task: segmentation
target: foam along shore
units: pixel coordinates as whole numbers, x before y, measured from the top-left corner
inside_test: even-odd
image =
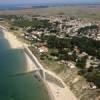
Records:
[[[49,93],[53,100],[77,100],[77,99],[73,93],[71,91],[66,85],[58,76],[53,73],[49,71],[44,69],[40,63],[38,61],[34,55],[32,53],[33,57],[33,58],[36,62],[34,64],[34,61],[25,53],[27,59],[27,63],[28,65],[27,70],[28,72],[31,71],[39,69],[37,66],[38,65],[42,67],[42,70],[46,73],[45,76],[46,77],[45,80],[46,81],[44,81]],[[0,26],[3,30],[4,36],[8,41],[11,47],[12,48],[16,48],[14,49],[19,48],[24,48],[22,47],[27,45],[19,41],[16,37],[16,36],[13,35],[13,33],[7,31],[4,27]],[[58,84],[56,84],[57,82],[55,84],[55,80],[59,81],[61,85],[62,83],[63,87]],[[36,64],[37,62],[37,65]]]

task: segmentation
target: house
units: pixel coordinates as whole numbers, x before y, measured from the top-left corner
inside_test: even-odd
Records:
[[[34,35],[39,36],[41,36],[42,32],[36,31],[34,31],[30,32]]]
[[[47,53],[48,52],[48,48],[44,46],[42,46],[38,48],[39,52],[42,53]]]
[[[69,61],[68,63],[67,63],[70,68],[72,69],[76,67],[74,62]]]

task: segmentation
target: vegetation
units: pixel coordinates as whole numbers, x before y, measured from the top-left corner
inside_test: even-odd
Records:
[[[32,22],[27,20],[14,20],[16,21],[12,22],[12,25],[14,26],[23,27],[21,28],[32,26]]]
[[[94,68],[91,66],[90,68],[86,69],[81,69],[78,73],[78,74],[83,76],[88,80],[86,81],[93,82],[99,89],[100,87],[100,72],[98,68]]]
[[[50,28],[51,26],[51,24],[46,20],[33,20],[32,23],[32,27],[37,29],[42,28]]]
[[[66,38],[60,38],[55,35],[50,35],[48,36],[44,36],[44,40],[46,41],[49,48],[55,48],[59,49],[68,48],[69,47],[70,48],[71,47],[70,44],[71,43],[70,39]]]
[[[85,56],[81,58],[76,61],[76,66],[82,69],[84,69],[86,65],[87,57],[88,56]]]
[[[95,30],[95,32],[98,32],[99,28],[97,25],[90,25],[92,26],[87,26],[83,27],[78,30],[78,34],[82,34],[81,33],[85,35],[88,34],[88,33],[93,31],[94,32],[93,30]]]
[[[84,37],[81,38],[77,37],[73,37],[71,40],[72,45],[77,45],[80,49],[80,50],[84,52],[84,50],[87,54],[97,57],[99,60],[100,58],[100,41],[95,40]]]
[[[71,39],[67,38],[60,38],[55,35],[51,35],[49,36],[45,36],[43,39],[46,41],[49,48],[58,48],[56,49],[61,50],[65,48],[70,48],[68,49],[73,50],[74,46],[78,46],[80,50],[81,51],[85,52],[90,55],[97,57],[99,60],[100,58],[100,41],[94,40],[89,38],[83,37],[82,38],[78,37],[72,37]]]
[[[43,28],[47,28],[51,27],[51,24],[46,20],[35,20],[31,21],[23,19],[18,19],[14,21],[13,20],[12,25],[24,28],[25,27],[29,27],[37,29]]]

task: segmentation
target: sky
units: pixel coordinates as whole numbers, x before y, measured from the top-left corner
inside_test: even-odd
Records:
[[[100,3],[100,0],[0,0],[0,5],[3,4],[34,4],[47,3],[67,3],[65,4],[70,3]]]

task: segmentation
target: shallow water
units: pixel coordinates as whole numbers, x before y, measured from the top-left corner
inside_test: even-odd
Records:
[[[33,77],[33,73],[26,73],[26,69],[27,65],[25,62],[26,62],[26,57],[25,59],[24,51],[21,49],[11,49],[9,44],[7,40],[4,37],[2,32],[0,30],[0,100],[49,100],[48,94],[47,93],[42,83],[43,82],[41,82],[37,80]]]

